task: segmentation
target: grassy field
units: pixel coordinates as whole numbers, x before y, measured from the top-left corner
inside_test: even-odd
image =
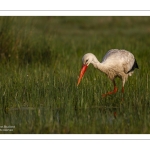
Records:
[[[0,119],[0,133],[6,134],[17,133],[72,133],[85,134],[83,133],[94,134],[115,134],[150,133],[150,92],[149,88],[150,84],[150,72],[149,68],[150,64],[150,17],[0,17]],[[134,54],[138,63],[140,69],[136,70],[132,77],[130,77],[125,85],[125,89],[124,100],[122,100],[121,87],[121,82],[118,78],[117,83],[119,87],[119,92],[115,95],[102,98],[102,94],[105,93],[113,88],[111,81],[102,73],[95,69],[90,65],[80,85],[76,86],[79,73],[81,66],[81,59],[84,54],[90,52],[95,54],[100,61],[107,51],[115,48],[128,50]],[[113,116],[116,112],[116,117]]]

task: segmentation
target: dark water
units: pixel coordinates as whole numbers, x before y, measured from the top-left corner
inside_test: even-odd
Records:
[[[0,134],[38,134],[42,133],[43,134],[55,134],[59,133],[72,134],[89,133],[87,134],[105,133],[109,134],[113,133],[117,134],[126,133],[150,133],[149,115],[149,111],[145,111],[148,109],[141,109],[141,111],[137,110],[134,106],[132,109],[128,109],[119,107],[113,108],[115,107],[96,107],[72,109],[59,108],[55,109],[48,107],[41,107],[37,108],[31,107],[23,107],[21,108],[10,108],[0,109]]]
[[[58,108],[60,109],[53,109],[46,107],[37,108],[29,107],[23,107],[21,108],[10,108],[0,109],[0,117],[1,115],[0,124],[0,133],[4,134],[23,133],[33,134],[36,133],[92,133],[93,128],[95,130],[100,129],[102,129],[98,127],[100,122],[100,126],[103,121],[107,122],[107,124],[112,125],[115,120],[114,112],[112,111],[101,110],[100,108],[86,109],[78,109],[67,112],[65,109]]]
[[[54,121],[53,114],[49,113],[51,112],[50,109],[46,108],[38,108],[24,107],[19,109],[17,108],[1,109],[0,112],[1,119],[0,120],[0,133],[6,134],[15,133],[37,133],[41,132],[42,134],[42,129],[44,128],[50,123]],[[57,122],[57,116],[55,115],[56,120]]]

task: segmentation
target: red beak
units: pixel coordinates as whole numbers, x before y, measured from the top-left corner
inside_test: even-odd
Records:
[[[78,81],[77,86],[78,86],[84,74],[85,73],[88,66],[85,64],[84,64],[81,69],[79,79],[78,77]]]

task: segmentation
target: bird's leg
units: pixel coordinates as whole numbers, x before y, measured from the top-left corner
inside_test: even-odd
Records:
[[[118,89],[116,85],[114,80],[113,79],[114,90],[102,95],[102,97],[106,97],[108,95],[115,94],[118,90]]]
[[[124,93],[124,87],[122,85],[122,93]]]
[[[122,95],[122,101],[124,101],[124,89],[125,79],[122,79],[122,91],[121,89]]]
[[[124,78],[122,78],[122,91],[121,89],[122,93],[124,93],[124,87],[126,79]]]
[[[124,86],[122,86],[122,91],[121,89],[122,93],[122,101],[124,101]]]

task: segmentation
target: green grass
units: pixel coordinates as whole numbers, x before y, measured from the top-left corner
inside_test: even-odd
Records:
[[[150,133],[150,94],[149,96],[150,76],[149,66],[150,64],[149,55],[150,17],[0,17],[0,117],[0,126],[16,126],[12,131],[0,131],[0,133],[80,133],[87,133],[91,134],[96,133],[119,134],[126,133],[130,134],[135,133]],[[88,68],[83,79],[78,87],[76,86],[79,73],[81,66],[81,59],[84,54],[90,52],[95,54],[100,61],[107,51],[114,48],[123,49],[128,50],[134,54],[138,63],[140,69],[135,71],[132,77],[129,77],[128,81],[125,85],[125,93],[122,101],[121,82],[118,78],[117,83],[119,90],[117,94],[102,99],[102,95],[113,88],[111,81],[102,73],[97,70],[91,65]],[[114,112],[118,113],[114,118]]]

